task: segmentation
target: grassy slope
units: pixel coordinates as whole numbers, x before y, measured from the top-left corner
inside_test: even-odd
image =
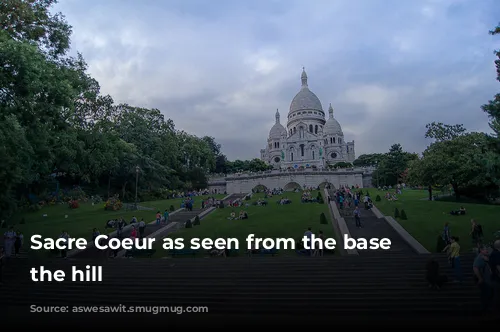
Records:
[[[382,198],[382,202],[375,202],[376,206],[386,215],[394,217],[394,211],[396,207],[400,210],[404,209],[409,220],[403,220],[397,219],[399,223],[425,247],[433,253],[436,247],[437,237],[442,232],[445,222],[449,222],[452,235],[459,237],[461,246],[466,252],[472,250],[472,243],[469,235],[471,227],[470,219],[476,219],[482,226],[486,241],[491,240],[494,232],[500,230],[500,206],[478,204],[435,201],[427,201],[428,193],[424,190],[406,190],[399,196],[399,200],[395,202],[388,201],[383,197],[385,193],[374,189],[367,189],[374,200],[378,193]],[[453,210],[458,210],[460,206],[464,206],[468,213],[464,216],[453,216],[448,213]]]
[[[180,208],[182,199],[171,199],[158,201],[140,202],[140,206],[151,207],[156,210],[150,211],[127,211],[123,209],[119,211],[104,211],[104,203],[93,205],[90,203],[82,203],[79,208],[72,210],[65,204],[61,205],[47,206],[36,212],[20,212],[12,219],[18,222],[23,218],[25,219],[25,224],[19,224],[14,225],[16,230],[22,231],[26,241],[34,234],[39,234],[45,237],[57,237],[64,228],[73,237],[82,237],[89,238],[93,228],[98,228],[103,233],[106,220],[123,217],[128,223],[134,215],[139,219],[143,218],[148,222],[154,220],[157,210],[163,211],[173,205],[175,209]],[[195,207],[201,207],[201,201],[196,196],[195,201]],[[226,195],[216,195],[220,199]],[[30,246],[25,245],[25,250]],[[47,217],[42,216],[47,213]],[[66,214],[69,218],[64,218]]]
[[[334,237],[333,227],[330,222],[331,218],[326,204],[308,203],[304,204],[300,202],[301,193],[288,193],[284,195],[293,201],[291,205],[277,205],[276,201],[281,197],[276,196],[268,200],[269,206],[252,206],[245,208],[250,218],[246,220],[226,220],[232,210],[238,215],[240,208],[230,208],[218,209],[202,220],[200,225],[190,229],[183,229],[169,235],[172,238],[183,237],[185,244],[189,244],[190,238],[238,238],[240,245],[240,252],[246,248],[245,240],[248,234],[253,234],[257,237],[266,238],[301,238],[309,226],[315,234],[321,229],[326,237]],[[161,257],[167,254],[161,246],[163,240],[157,239],[156,247],[157,251],[156,256]],[[330,223],[326,225],[320,225],[320,215],[323,211]],[[253,195],[252,202],[258,199],[263,194]],[[312,194],[316,196],[317,192]]]

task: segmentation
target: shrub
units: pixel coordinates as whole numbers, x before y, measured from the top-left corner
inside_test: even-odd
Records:
[[[25,223],[25,218],[24,217],[20,220],[20,224],[25,224],[26,222]]]
[[[366,195],[370,197],[370,195],[368,191],[366,191]]]
[[[245,200],[247,201],[251,199],[250,195],[246,195],[248,196],[245,196]]]
[[[69,205],[70,209],[74,209],[79,208],[79,202],[76,200],[71,200],[70,202],[69,200]]]
[[[376,202],[380,202],[381,200],[381,199],[380,195],[377,195],[375,200]]]
[[[94,195],[96,196],[92,196],[91,199],[92,203],[97,204],[103,203],[101,202],[103,201],[102,198],[98,195]]]
[[[224,208],[225,206],[224,202],[222,200],[219,205],[219,208]]]
[[[363,192],[360,188],[359,195],[362,196],[363,196]]]
[[[406,213],[404,209],[402,209],[400,215],[401,220],[406,220],[408,219]]]
[[[318,192],[317,199],[318,203],[323,204],[324,202],[323,198],[322,197],[321,192]]]
[[[175,209],[173,205],[171,205],[169,209],[170,213],[171,212],[175,211]]]
[[[194,220],[193,225],[200,225],[200,220],[199,216],[196,216]]]
[[[7,228],[7,222],[6,222],[3,220],[2,219],[0,226],[0,228]]]
[[[185,224],[185,228],[192,228],[193,226],[191,220],[187,220]]]
[[[320,218],[320,224],[328,224],[327,218],[326,217],[324,213],[321,213]]]
[[[123,205],[117,195],[115,195],[107,200],[105,204],[105,210],[109,210],[116,211],[121,209]]]
[[[400,216],[400,214],[398,208],[395,208],[394,215],[395,218],[399,218]]]

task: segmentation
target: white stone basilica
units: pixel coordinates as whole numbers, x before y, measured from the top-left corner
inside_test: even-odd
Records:
[[[292,100],[290,107],[286,129],[280,122],[280,112],[276,112],[276,122],[270,130],[267,149],[261,149],[261,159],[277,169],[298,168],[324,168],[329,164],[334,164],[340,162],[353,162],[355,158],[354,141],[346,142],[340,125],[334,117],[331,103],[328,110],[330,117],[326,120],[322,105],[318,97],[309,89],[305,70],[304,68],[301,77],[302,85],[301,89]]]

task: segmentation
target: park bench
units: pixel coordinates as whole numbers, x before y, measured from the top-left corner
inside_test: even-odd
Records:
[[[130,250],[127,250],[125,254],[125,257],[129,258],[132,257],[146,257],[150,258],[156,251],[156,249],[134,249]]]
[[[172,249],[174,250],[170,250],[169,253],[172,257],[179,256],[196,256],[197,252],[198,253],[196,250],[190,249],[181,249],[183,250],[176,249]]]

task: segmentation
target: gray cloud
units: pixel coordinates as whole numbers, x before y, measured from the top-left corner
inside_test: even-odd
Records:
[[[126,102],[139,106],[159,108],[167,117],[173,119],[177,127],[197,135],[215,136],[230,159],[257,157],[266,140],[276,109],[280,110],[282,123],[286,122],[289,104],[300,86],[301,67],[305,65],[309,78],[310,88],[317,94],[326,110],[330,101],[348,140],[355,139],[357,154],[387,151],[391,144],[400,143],[409,151],[421,152],[428,143],[424,138],[425,124],[434,121],[463,124],[471,130],[488,130],[487,118],[479,108],[498,91],[493,64],[493,50],[500,47],[499,41],[487,33],[497,22],[500,12],[495,0],[424,0],[420,1],[372,0],[342,1],[319,0],[231,1],[226,0],[127,1],[109,0],[105,2],[74,0],[61,2],[56,9],[62,11],[74,27],[73,49],[83,53],[89,64],[90,73],[101,83],[103,92],[111,94],[117,102]]]

